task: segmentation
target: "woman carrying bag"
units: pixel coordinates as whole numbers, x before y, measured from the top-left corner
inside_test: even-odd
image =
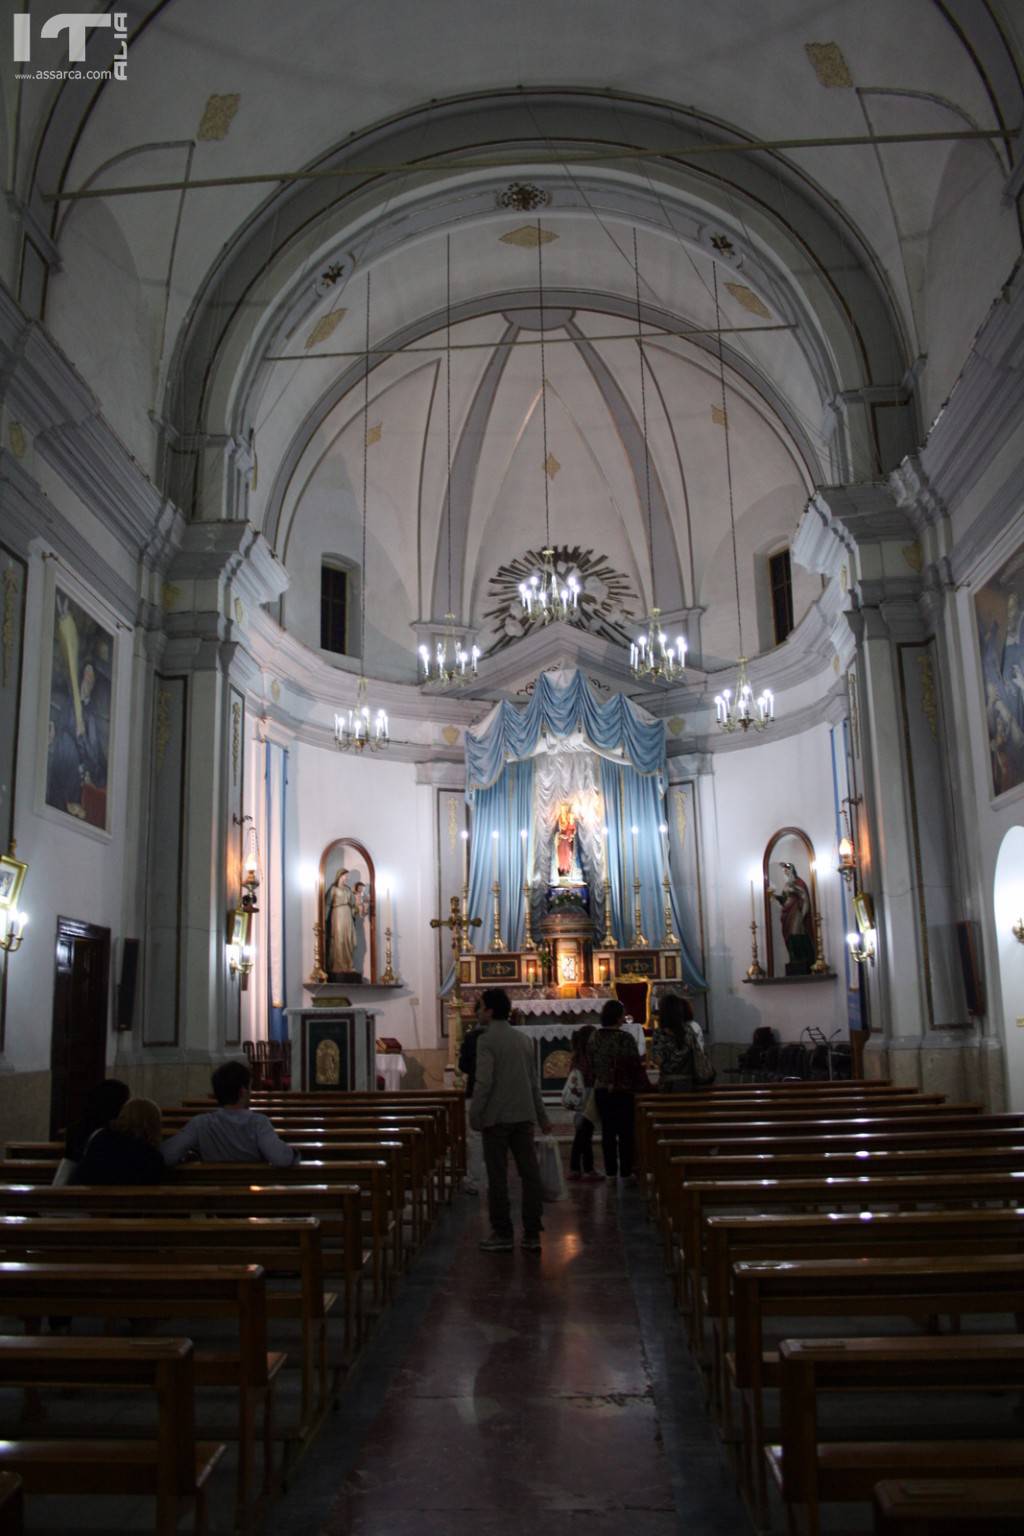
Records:
[[[602,1147],[606,1176],[613,1179],[618,1173],[624,1180],[633,1178],[634,1134],[634,1104],[636,1091],[647,1091],[650,1085],[640,1059],[636,1043],[621,1027],[626,1010],[618,999],[611,999],[602,1007],[600,1028],[590,1038],[588,1051],[593,1072],[596,1105],[602,1128]]]
[[[595,1031],[594,1025],[584,1025],[572,1036],[572,1062],[562,1097],[562,1105],[573,1112],[575,1133],[570,1155],[570,1171],[568,1176],[571,1181],[603,1182],[604,1176],[594,1170],[593,1138],[597,1116],[594,1089],[594,1075],[588,1049],[589,1043]]]
[[[659,1090],[672,1093],[686,1092],[708,1086],[714,1081],[716,1074],[708,1056],[703,1037],[688,1000],[677,995],[667,994],[661,1000],[659,1007],[659,1025],[652,1043],[652,1059],[659,1069]]]

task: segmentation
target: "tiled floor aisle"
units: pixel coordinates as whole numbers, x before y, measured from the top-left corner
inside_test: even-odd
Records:
[[[569,1200],[547,1208],[544,1255],[479,1253],[485,1213],[463,1196],[446,1232],[422,1255],[385,1334],[372,1348],[340,1414],[331,1418],[272,1521],[280,1536],[320,1529],[325,1536],[565,1536],[566,1529],[594,1536],[708,1536],[745,1529],[706,1427],[694,1379],[683,1359],[678,1325],[666,1305],[667,1285],[635,1189],[572,1185]],[[333,1470],[334,1503],[326,1500]]]

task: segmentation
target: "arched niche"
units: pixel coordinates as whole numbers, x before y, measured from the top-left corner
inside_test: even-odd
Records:
[[[355,838],[339,837],[327,844],[322,853],[319,868],[318,895],[318,915],[322,936],[322,964],[330,980],[338,980],[339,984],[359,984],[354,975],[344,976],[332,971],[330,960],[330,937],[326,907],[327,893],[343,869],[349,871],[349,886],[354,890],[358,882],[363,882],[369,892],[364,917],[356,920],[356,928],[364,930],[362,934],[357,933],[353,970],[369,984],[377,984],[376,898],[374,861],[365,846]],[[360,937],[366,947],[360,948]]]
[[[1024,1106],[1024,1029],[1016,1028],[1016,1021],[1024,1016],[1024,945],[1014,936],[1013,927],[1024,918],[1024,827],[1015,824],[1006,832],[998,852],[993,882],[993,909],[998,957],[1009,1108]]]
[[[775,831],[766,845],[762,859],[765,950],[765,970],[770,977],[783,977],[789,974],[809,974],[815,958],[816,948],[815,939],[818,910],[814,846],[808,835],[799,827],[787,826]],[[803,927],[810,946],[806,950],[806,972],[787,972],[788,952],[783,929],[783,906],[771,894],[772,890],[782,894],[789,873],[781,867],[784,862],[794,865],[795,876],[806,888],[809,900]]]

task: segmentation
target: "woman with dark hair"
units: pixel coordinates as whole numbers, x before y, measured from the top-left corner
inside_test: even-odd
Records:
[[[637,1089],[643,1087],[645,1076],[635,1040],[621,1028],[625,1012],[623,1004],[616,999],[609,999],[602,1008],[600,1026],[589,1042],[589,1055],[594,1077],[596,1105],[602,1128],[602,1147],[606,1176],[613,1179],[618,1173],[624,1179],[631,1178],[634,1152],[634,1100]]]
[[[75,1184],[102,1185],[147,1185],[161,1183],[166,1176],[166,1166],[160,1151],[162,1118],[160,1108],[150,1099],[130,1098],[114,1121],[91,1137],[71,1182]]]
[[[581,1092],[577,1095],[579,1102],[573,1104],[575,1133],[570,1154],[570,1180],[592,1182],[603,1181],[604,1176],[594,1170],[593,1144],[596,1110],[594,1103],[594,1073],[588,1047],[595,1030],[593,1025],[587,1024],[575,1031],[572,1037],[572,1056],[569,1081],[576,1083],[572,1073],[577,1073]]]
[[[714,1076],[690,1001],[673,993],[662,997],[659,1006],[659,1025],[652,1043],[652,1059],[659,1068],[659,1090],[669,1092],[687,1092],[711,1082]]]
[[[121,1080],[109,1079],[101,1081],[88,1095],[78,1121],[67,1130],[64,1154],[53,1180],[54,1185],[62,1185],[71,1182],[91,1140],[97,1133],[111,1125],[130,1098],[130,1089]]]

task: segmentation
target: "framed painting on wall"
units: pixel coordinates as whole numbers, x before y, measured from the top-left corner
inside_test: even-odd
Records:
[[[40,785],[41,807],[96,835],[108,836],[111,829],[111,767],[116,679],[116,635],[112,623],[77,587],[73,590],[54,574],[51,561],[45,608],[42,729]]]
[[[367,849],[355,839],[339,838],[327,845],[321,857],[319,879],[319,919],[323,937],[323,965],[330,982],[377,983],[375,872],[373,861]]]
[[[1024,548],[1011,557],[973,596],[978,640],[992,792],[995,799],[1024,783]]]

